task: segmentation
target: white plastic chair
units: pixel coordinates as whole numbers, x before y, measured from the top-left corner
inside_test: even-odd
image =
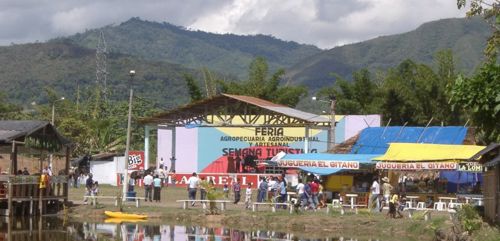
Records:
[[[417,205],[416,209],[422,210],[425,209],[426,205],[425,206],[425,202],[418,202]]]
[[[436,202],[434,203],[434,207],[433,209],[440,211],[442,211],[446,209],[446,203],[442,202]]]

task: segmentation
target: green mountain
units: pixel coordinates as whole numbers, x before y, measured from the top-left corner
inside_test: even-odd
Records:
[[[292,84],[304,84],[313,90],[333,84],[332,72],[349,79],[354,71],[364,68],[374,71],[387,69],[396,66],[404,60],[409,59],[414,61],[432,65],[434,55],[437,51],[450,48],[453,52],[458,70],[466,74],[471,72],[476,68],[483,58],[483,50],[487,39],[491,34],[491,30],[481,17],[470,19],[446,19],[426,23],[413,31],[401,34],[380,37],[370,40],[338,47],[322,52],[295,65],[287,70],[287,81]]]
[[[0,89],[13,101],[26,106],[33,101],[44,101],[45,95],[43,90],[46,86],[54,88],[60,95],[74,99],[76,95],[77,85],[80,86],[82,97],[91,96],[96,87],[96,71],[95,50],[81,47],[68,42],[58,41],[60,42],[41,43],[16,45],[5,47],[0,47]],[[128,97],[128,84],[129,78],[128,73],[130,69],[135,69],[137,73],[133,85],[138,95],[142,95],[161,104],[163,108],[169,103],[170,106],[185,103],[188,99],[187,93],[182,74],[187,73],[196,73],[192,70],[176,64],[158,61],[147,61],[133,56],[117,53],[108,55],[107,70],[108,74],[107,83],[110,98],[124,100]]]
[[[356,70],[366,68],[373,70],[384,69],[397,66],[402,60],[407,59],[430,64],[436,51],[449,48],[453,49],[460,70],[467,73],[473,70],[482,59],[482,50],[491,29],[480,19],[449,19],[427,23],[415,30],[407,33],[376,38],[371,40],[322,51],[312,46],[283,41],[269,36],[241,36],[230,34],[214,34],[198,31],[191,31],[165,23],[155,23],[134,18],[121,24],[88,31],[65,38],[59,38],[44,43],[24,44],[0,47],[0,89],[14,102],[26,105],[33,101],[43,101],[44,96],[43,87],[50,86],[68,98],[75,98],[78,83],[81,90],[89,96],[96,86],[95,82],[96,76],[95,50],[98,33],[104,32],[110,52],[107,65],[109,95],[111,99],[126,99],[128,78],[127,74],[130,69],[136,69],[135,86],[136,92],[158,103],[165,109],[188,101],[188,95],[182,75],[186,73],[198,74],[200,67],[207,67],[218,73],[234,75],[243,78],[247,75],[249,63],[257,56],[266,57],[272,70],[278,68],[288,68],[287,79],[290,85],[304,84],[314,90],[333,83],[330,73],[336,73],[347,78]]]
[[[108,47],[112,51],[140,57],[144,59],[160,61],[166,61],[179,64],[196,69],[206,67],[212,70],[242,78],[246,77],[249,64],[255,57],[260,56],[266,58],[271,70],[289,67],[303,59],[321,52],[319,48],[309,45],[303,45],[293,42],[280,40],[273,37],[264,35],[242,36],[231,34],[216,34],[199,31],[192,31],[166,23],[144,21],[138,18],[134,18],[115,26],[108,26],[98,29],[91,30],[68,37],[72,41],[79,45],[89,48],[96,48],[100,30],[104,33]]]

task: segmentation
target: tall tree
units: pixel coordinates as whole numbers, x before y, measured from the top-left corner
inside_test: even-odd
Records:
[[[258,57],[249,65],[249,79],[245,81],[241,81],[237,82],[233,81],[228,82],[226,81],[219,81],[220,86],[223,93],[235,94],[252,96],[264,99],[281,104],[294,107],[302,97],[304,97],[307,93],[306,87],[300,86],[284,86],[280,85],[280,81],[283,77],[285,73],[282,69],[277,71],[269,77],[269,70],[267,62],[264,58]]]
[[[479,126],[479,139],[486,144],[492,142],[500,142],[500,65],[492,62],[486,62],[475,76],[468,78],[461,75],[457,78],[451,88],[451,101],[455,109],[464,109],[472,119],[474,125]]]
[[[203,99],[203,96],[199,86],[193,76],[189,74],[184,74],[184,79],[186,83],[186,85],[188,89],[188,94],[189,92],[191,102],[194,102]]]
[[[489,38],[485,50],[485,55],[491,60],[496,60],[499,51],[500,45],[500,0],[457,0],[457,5],[459,9],[466,8],[467,6],[467,2],[469,2],[469,8],[466,14],[468,17],[477,16],[483,16],[487,23],[488,22],[492,29],[492,34]]]

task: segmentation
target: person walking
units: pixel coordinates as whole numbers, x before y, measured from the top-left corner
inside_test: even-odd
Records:
[[[161,191],[163,183],[162,177],[161,179],[158,175],[156,175],[153,180],[154,195],[153,198],[155,202],[160,202],[161,198]]]
[[[199,184],[200,190],[200,200],[207,200],[206,198],[207,192],[206,187],[208,186],[208,182],[206,181],[205,177],[200,177],[201,181],[200,179],[200,186]]]
[[[223,185],[223,192],[226,199],[230,198],[229,197],[229,187],[227,181],[225,181]]]
[[[301,179],[298,180],[298,185],[296,186],[296,190],[300,205],[300,207],[304,207],[305,206],[307,202],[307,198],[304,193],[304,187],[305,187]]]
[[[247,187],[246,190],[245,195],[246,193],[245,200],[245,208],[248,209],[249,209],[251,205],[252,191],[252,183],[250,182]]]
[[[390,181],[388,177],[383,177],[385,178],[382,178],[383,183],[382,185],[383,195],[384,193],[382,204],[379,210],[381,212],[384,206],[389,203],[391,197],[391,193],[393,189],[393,186],[389,183]]]
[[[176,184],[176,171],[171,169],[170,172],[166,178],[171,180],[171,183],[174,188]]]
[[[310,183],[311,187],[312,197],[312,201],[315,209],[316,208],[317,208],[319,204],[319,198],[318,200],[319,190],[319,184],[316,178]]]
[[[237,177],[236,182],[233,186],[234,198],[235,198],[234,200],[234,204],[236,204],[240,201],[241,195],[241,187],[239,177],[238,179]]]
[[[258,191],[258,195],[257,202],[264,202],[267,192],[268,188],[268,184],[266,179],[265,177],[261,177],[261,181],[259,185]]]
[[[380,186],[378,182],[378,179],[375,177],[373,180],[373,182],[370,189],[371,193],[368,206],[372,211],[375,210],[379,210],[380,208],[379,196],[380,194]],[[377,209],[374,209],[375,208]]]
[[[86,190],[84,200],[84,204],[87,204],[88,197],[92,195],[92,191],[94,184],[94,182],[92,178],[94,176],[90,173],[89,173],[85,183],[86,187]]]
[[[153,182],[153,178],[151,174],[148,172],[146,176],[143,179],[143,183],[145,187],[145,201],[148,201],[148,198],[151,203],[152,201],[152,193],[153,185],[152,187]]]
[[[192,201],[191,206],[195,206],[196,194],[199,183],[199,180],[196,172],[193,172],[191,177],[188,180],[188,194],[189,200],[191,200]]]
[[[287,193],[286,182],[284,178],[282,176],[280,179],[279,191],[280,195],[280,202],[282,203],[286,203],[287,201]],[[283,209],[286,209],[287,207],[286,205],[282,205]]]

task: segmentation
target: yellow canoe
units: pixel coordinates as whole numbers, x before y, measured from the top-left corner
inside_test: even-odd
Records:
[[[146,220],[142,219],[132,219],[114,218],[107,218],[103,221],[106,223],[114,223],[114,224],[129,223],[146,222]]]
[[[126,219],[143,219],[147,218],[147,215],[134,214],[128,213],[119,212],[105,211],[105,215],[111,218]]]

